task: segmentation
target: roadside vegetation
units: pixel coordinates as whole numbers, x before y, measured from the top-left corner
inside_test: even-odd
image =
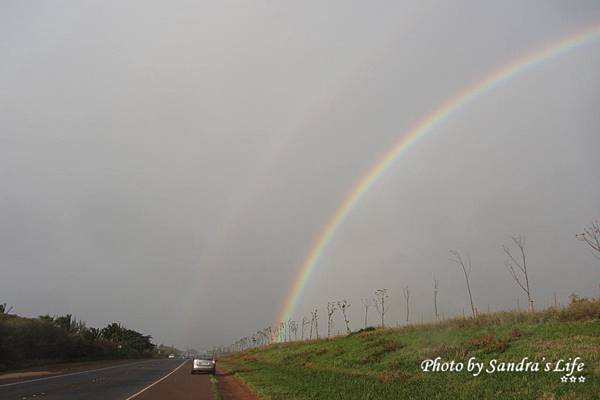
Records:
[[[550,308],[539,311],[504,311],[423,324],[410,325],[400,328],[368,328],[342,336],[315,340],[282,342],[222,355],[219,360],[221,367],[236,374],[264,399],[445,399],[501,398],[512,399],[596,399],[600,389],[600,300],[584,299],[573,296],[571,303],[565,308]],[[517,362],[526,357],[533,362],[567,360],[580,356],[585,366],[583,370],[574,374],[585,378],[585,382],[560,382],[565,372],[505,372],[485,373],[475,376],[468,372],[422,372],[421,362],[441,356],[441,361],[467,362],[470,357],[486,363],[493,359],[508,362]]]
[[[319,308],[313,308],[310,312],[310,317],[302,316],[301,322],[290,318],[265,327],[228,345],[214,347],[212,352],[216,354],[242,351],[275,343],[311,340],[321,338],[319,327]],[[511,236],[509,242],[500,246],[504,259],[504,267],[518,291],[526,296],[527,308],[531,313],[535,311],[535,302],[531,287],[530,267],[525,237],[521,235]],[[471,289],[471,276],[473,264],[469,253],[456,250],[449,250],[449,257],[447,261],[458,266],[456,270],[459,275],[464,276],[466,293],[472,318],[477,318],[481,313]],[[364,329],[368,324],[369,308],[375,308],[379,321],[379,327],[383,328],[390,325],[386,318],[390,304],[388,288],[382,288],[375,290],[372,298],[360,298],[364,311]],[[352,304],[348,299],[327,302],[326,311],[327,322],[326,329],[327,339],[332,336],[335,314],[342,315],[347,334],[351,332],[351,323],[348,312]],[[576,239],[586,244],[594,257],[600,260],[600,221],[594,220],[579,233],[575,234]],[[432,292],[435,321],[445,321],[447,316],[438,309],[438,300],[440,289],[440,281],[434,278]],[[411,314],[411,290],[408,285],[401,287],[406,325],[412,325]],[[554,296],[554,309],[559,309],[556,290]],[[516,300],[518,313],[521,310],[519,296]],[[487,303],[487,314],[490,314],[490,304]],[[465,319],[465,308],[461,316]],[[424,317],[421,313],[421,324]]]
[[[221,400],[222,398],[220,394],[218,383],[218,379],[213,375],[210,376],[211,387],[213,398],[213,400]]]
[[[78,321],[70,315],[56,316],[43,315],[36,318],[28,318],[9,313],[11,309],[5,304],[0,304],[0,371],[61,362],[127,358],[141,358],[168,355],[177,351],[173,348],[164,346],[156,347],[152,342],[150,336],[125,327],[117,323],[112,323],[102,328],[89,327],[82,321]]]

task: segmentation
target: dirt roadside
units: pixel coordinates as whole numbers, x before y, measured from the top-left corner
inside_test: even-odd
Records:
[[[222,400],[258,400],[260,398],[232,373],[217,368],[217,375],[219,391]]]

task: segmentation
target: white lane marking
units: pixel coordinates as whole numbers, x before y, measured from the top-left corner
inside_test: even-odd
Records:
[[[143,360],[145,361],[140,361],[132,363],[116,365],[112,366],[95,369],[63,374],[46,377],[29,380],[16,382],[5,384],[0,385],[0,388],[5,387],[18,385],[47,380],[56,379],[69,376],[73,376],[83,374],[111,369],[121,367],[129,366],[147,362],[154,361],[156,360]]]
[[[125,400],[130,400],[136,397],[152,387],[167,378],[178,370],[184,365],[188,362],[184,361],[177,367],[172,371],[158,380],[151,384],[134,394],[126,398]]]

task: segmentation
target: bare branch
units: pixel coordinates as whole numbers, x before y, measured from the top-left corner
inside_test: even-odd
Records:
[[[406,302],[406,322],[408,325],[409,319],[409,310],[410,312],[409,305],[410,291],[408,286],[407,285],[404,289],[403,287],[403,296]]]
[[[372,303],[371,302],[368,298],[363,298],[365,299],[361,299],[361,301],[365,309],[364,328],[368,327],[367,326],[368,320],[368,310]]]
[[[592,253],[596,258],[600,259],[600,223],[598,220],[594,220],[588,227],[585,227],[583,232],[575,235],[577,239],[584,242],[592,249]]]
[[[438,290],[439,282],[437,279],[434,279],[434,308],[436,320],[439,320],[439,316],[438,312],[437,301]]]
[[[381,318],[381,326],[384,327],[385,325],[384,321],[386,308],[386,301],[388,297],[387,293],[387,289],[379,289],[375,291],[375,296],[376,296],[373,300],[374,303],[377,311]]]
[[[526,292],[527,292],[527,290],[523,284],[521,282],[513,266],[510,262],[506,261],[505,262],[505,266],[506,266],[514,281]]]
[[[347,309],[351,306],[349,302],[346,300],[342,300],[337,302],[338,307],[341,311],[344,318],[345,325],[346,327],[346,331],[348,334],[352,332],[349,327],[350,322],[347,315]]]
[[[529,277],[527,269],[525,242],[525,238],[522,236],[511,236],[512,241],[518,249],[521,255],[521,260],[519,261],[514,257],[510,248],[506,245],[502,245],[503,251],[509,258],[505,260],[504,264],[516,284],[524,291],[527,296],[529,304],[529,310],[534,311],[533,302],[529,282]]]
[[[468,266],[469,271],[467,273],[467,267],[461,255],[458,251],[454,250],[450,250],[450,252],[453,256],[449,260],[459,265],[464,273],[466,284],[471,306],[472,312],[473,317],[476,317],[476,313],[475,308],[473,302],[472,295],[470,287],[469,277],[472,269],[470,256],[467,256],[467,260]]]

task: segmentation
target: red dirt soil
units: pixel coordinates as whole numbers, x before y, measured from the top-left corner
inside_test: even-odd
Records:
[[[217,374],[219,390],[222,400],[259,400],[259,397],[253,392],[242,382],[232,374],[217,368]]]

